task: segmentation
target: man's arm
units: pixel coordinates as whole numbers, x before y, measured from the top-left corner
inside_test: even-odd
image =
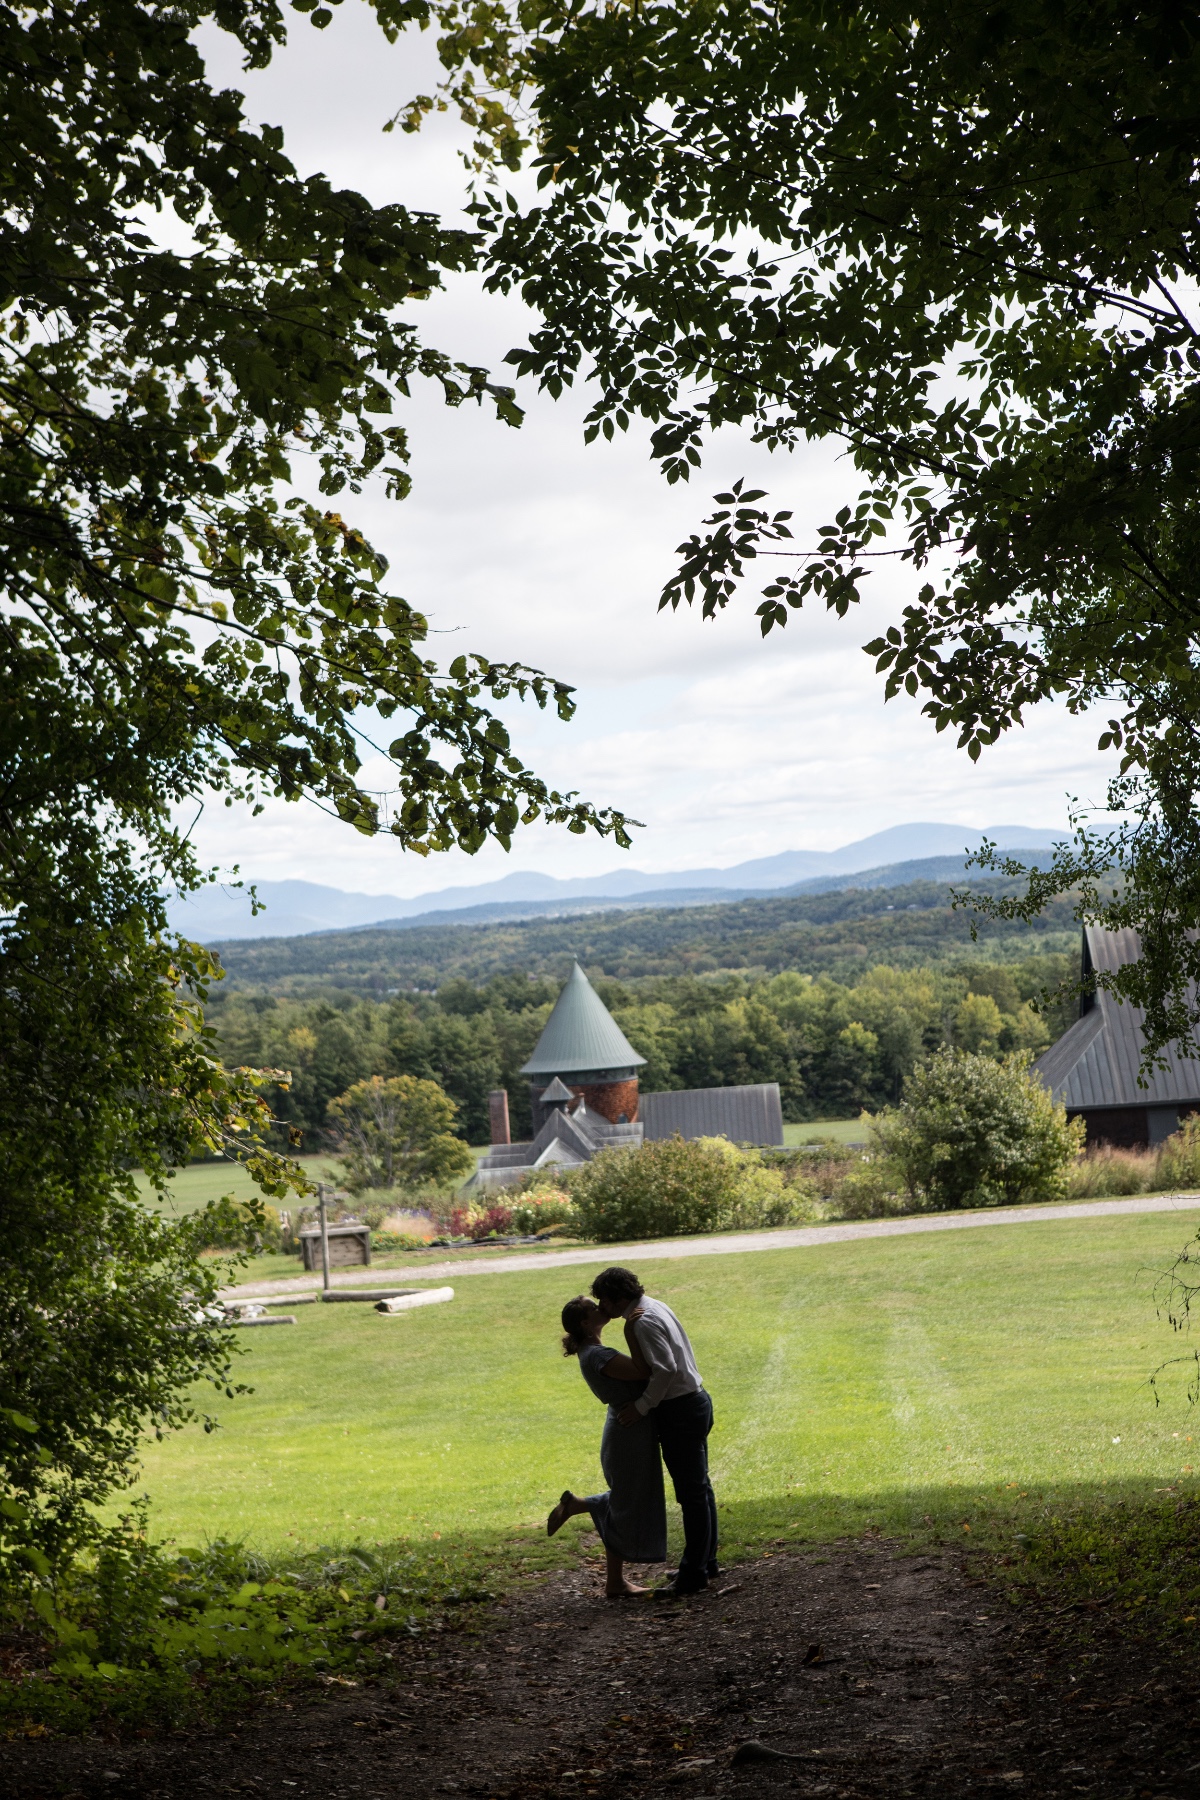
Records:
[[[635,1328],[636,1323],[643,1315],[640,1309],[637,1309],[624,1320],[624,1334],[629,1354],[627,1359],[621,1358],[623,1362],[627,1360],[632,1364],[635,1371],[636,1379],[649,1380],[651,1370],[645,1361]]]
[[[632,1404],[642,1417],[660,1403],[675,1372],[675,1368],[669,1341],[661,1322],[641,1313],[637,1318],[626,1321],[626,1333],[639,1347],[642,1359],[650,1371],[647,1387],[643,1395]]]

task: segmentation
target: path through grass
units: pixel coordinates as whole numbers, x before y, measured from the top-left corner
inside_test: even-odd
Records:
[[[712,1460],[730,1546],[854,1531],[973,1527],[1069,1496],[1194,1492],[1200,1429],[1184,1405],[1184,1375],[1166,1385],[1167,1403],[1156,1410],[1145,1378],[1180,1342],[1154,1314],[1151,1280],[1190,1236],[1186,1220],[1152,1216],[1085,1220],[638,1266],[649,1288],[676,1306],[688,1325],[718,1412]],[[196,1429],[146,1451],[144,1478],[159,1529],[181,1539],[234,1534],[257,1544],[453,1539],[500,1545],[536,1532],[560,1487],[597,1485],[601,1410],[556,1346],[557,1308],[593,1271],[572,1268],[461,1282],[454,1303],[388,1319],[364,1305],[298,1307],[296,1326],[245,1333],[242,1372],[257,1388],[253,1397],[217,1404],[223,1427],[209,1438]]]

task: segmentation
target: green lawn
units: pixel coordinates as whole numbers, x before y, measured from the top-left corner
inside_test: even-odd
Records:
[[[244,1167],[235,1162],[213,1161],[190,1165],[180,1170],[170,1181],[165,1212],[181,1218],[226,1195],[242,1200],[263,1197]],[[338,1167],[337,1159],[326,1154],[296,1158],[311,1180],[316,1181]],[[136,1179],[146,1200],[155,1200],[154,1192],[145,1176],[138,1172]]]
[[[852,1120],[839,1120],[817,1121],[800,1124],[786,1123],[783,1128],[785,1146],[792,1147],[827,1140],[842,1144],[851,1143],[861,1143],[866,1141],[866,1128],[859,1117]]]
[[[1200,1425],[1188,1416],[1180,1373],[1156,1411],[1146,1376],[1181,1343],[1155,1315],[1151,1280],[1192,1235],[1188,1219],[1156,1215],[1057,1222],[638,1265],[651,1290],[679,1308],[717,1405],[712,1461],[730,1546],[862,1530],[974,1529],[1067,1499],[1193,1490],[1192,1457],[1200,1458]],[[297,1326],[243,1333],[242,1377],[255,1383],[254,1397],[217,1402],[223,1428],[208,1438],[197,1428],[146,1450],[144,1477],[158,1529],[181,1538],[237,1534],[258,1545],[400,1538],[505,1543],[537,1527],[562,1486],[597,1486],[601,1410],[556,1346],[557,1309],[593,1272],[582,1268],[461,1279],[453,1303],[388,1319],[364,1305],[298,1307]]]

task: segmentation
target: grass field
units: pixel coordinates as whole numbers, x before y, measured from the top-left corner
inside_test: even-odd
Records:
[[[837,1143],[863,1143],[866,1139],[866,1128],[859,1118],[850,1120],[815,1121],[803,1124],[785,1124],[783,1128],[785,1146],[794,1147],[823,1140],[831,1140]]]
[[[858,1531],[977,1531],[1073,1500],[1194,1492],[1200,1429],[1186,1408],[1184,1372],[1169,1380],[1158,1410],[1145,1380],[1157,1364],[1183,1346],[1154,1312],[1152,1280],[1191,1236],[1186,1218],[1157,1215],[1055,1222],[638,1266],[649,1288],[676,1306],[688,1325],[717,1411],[712,1457],[729,1547]],[[299,1307],[296,1326],[244,1333],[240,1371],[255,1395],[216,1403],[223,1427],[208,1438],[197,1428],[146,1450],[144,1478],[158,1529],[183,1540],[233,1534],[259,1545],[409,1539],[535,1548],[547,1507],[565,1484],[584,1491],[599,1483],[597,1448],[603,1415],[571,1362],[557,1354],[557,1309],[593,1272],[582,1268],[460,1279],[454,1303],[388,1319],[365,1305]]]
[[[226,1195],[242,1200],[263,1197],[244,1167],[234,1162],[213,1161],[195,1164],[182,1169],[171,1179],[164,1211],[173,1216],[182,1217]],[[311,1180],[316,1181],[338,1167],[337,1159],[325,1154],[295,1158]],[[147,1200],[154,1201],[155,1195],[147,1179],[139,1172],[136,1181]]]

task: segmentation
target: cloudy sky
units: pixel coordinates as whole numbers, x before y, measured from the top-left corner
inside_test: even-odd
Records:
[[[194,833],[205,859],[259,880],[297,876],[349,889],[405,895],[530,868],[561,876],[594,874],[626,862],[650,871],[727,864],[791,848],[828,849],[907,819],[1055,827],[1065,824],[1068,794],[1100,802],[1109,768],[1093,748],[1100,725],[1046,709],[973,766],[903,698],[884,705],[881,683],[861,648],[912,595],[917,578],[884,562],[859,613],[843,622],[812,611],[763,642],[753,616],[761,579],[718,621],[655,612],[675,547],[710,509],[710,495],[743,473],[793,511],[800,545],[858,486],[832,445],[774,459],[727,432],[689,488],[668,488],[648,461],[644,432],[612,445],[582,445],[583,392],[555,403],[527,389],[525,427],[515,432],[478,411],[445,411],[433,393],[415,395],[409,414],[414,492],[401,506],[371,494],[343,507],[390,557],[392,586],[431,618],[433,652],[448,659],[463,648],[532,663],[577,686],[578,714],[568,727],[523,707],[509,715],[517,748],[547,778],[642,821],[632,852],[536,827],[506,856],[499,848],[423,861],[387,839],[363,840],[310,807],[277,805],[258,819],[212,807]],[[428,38],[389,49],[359,0],[347,0],[323,34],[297,19],[290,47],[266,73],[244,76],[216,33],[202,40],[215,74],[247,94],[249,118],[283,126],[293,161],[371,197],[454,214],[464,195],[456,126],[442,118],[416,138],[380,129],[401,102],[434,81]],[[447,293],[414,311],[427,339],[460,358],[497,367],[528,326],[521,305],[486,296],[472,279],[454,279]],[[366,786],[388,786],[385,770],[366,768]]]

